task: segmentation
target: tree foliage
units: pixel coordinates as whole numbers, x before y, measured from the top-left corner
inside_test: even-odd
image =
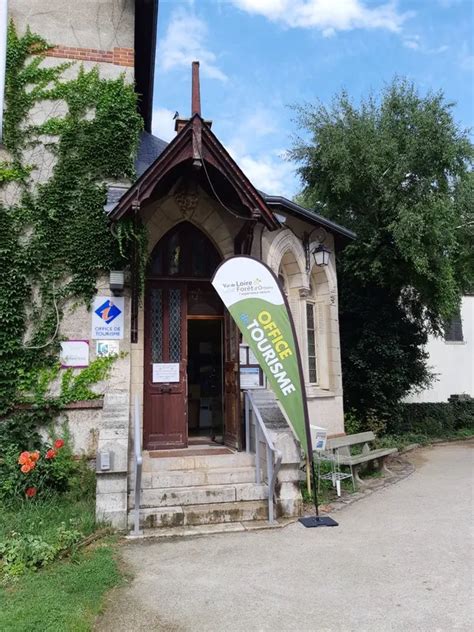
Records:
[[[421,96],[411,82],[395,79],[378,97],[372,96],[355,105],[344,91],[327,107],[321,104],[297,107],[298,120],[308,139],[297,139],[291,155],[298,163],[304,187],[301,195],[305,202],[327,217],[353,230],[358,237],[338,255],[343,367],[346,406],[365,412],[370,408],[386,411],[413,387],[425,385],[429,377],[423,346],[430,331],[441,332],[444,323],[458,308],[461,294],[473,285],[472,234],[468,225],[472,214],[472,167],[473,148],[467,133],[453,119],[452,104],[446,102],[441,92]]]

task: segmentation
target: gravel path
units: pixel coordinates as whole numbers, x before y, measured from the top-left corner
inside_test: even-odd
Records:
[[[126,586],[112,593],[106,611],[97,624],[97,631],[162,630],[168,632],[239,632],[311,630],[337,632],[356,631],[450,632],[454,630],[466,631],[474,629],[473,610],[473,442],[462,442],[422,449],[410,455],[417,468],[414,474],[396,484],[384,488],[334,514],[341,526],[334,528],[305,529],[297,523],[280,530],[224,534],[184,540],[132,542],[122,546],[123,558],[134,576]]]

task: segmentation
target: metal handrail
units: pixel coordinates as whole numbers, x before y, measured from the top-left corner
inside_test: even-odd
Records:
[[[137,536],[142,535],[139,522],[140,518],[141,483],[142,467],[143,461],[141,441],[140,415],[139,410],[139,400],[138,395],[135,396],[134,417],[134,481],[135,485],[134,496],[134,528],[131,535]]]
[[[282,453],[275,447],[261,416],[260,412],[254,401],[250,391],[244,391],[245,401],[246,444],[246,451],[250,453],[250,431],[252,412],[257,423],[255,423],[255,444],[256,466],[256,483],[261,484],[260,457],[260,433],[266,445],[267,457],[268,501],[268,514],[270,523],[274,523],[274,495],[278,472],[280,468],[282,459]]]

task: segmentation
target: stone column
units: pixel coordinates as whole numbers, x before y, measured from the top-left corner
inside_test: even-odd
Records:
[[[129,433],[129,392],[114,392],[106,395],[104,403],[102,422],[99,432],[97,462],[96,495],[96,520],[109,523],[115,528],[123,530],[127,528],[127,476]],[[108,452],[110,459],[110,470],[100,470],[100,452]]]
[[[276,497],[277,515],[280,517],[292,517],[302,515],[303,504],[300,486],[300,477],[301,449],[291,430],[285,423],[286,427],[274,428],[270,430],[271,437],[276,449],[280,451],[282,455],[282,463],[277,477],[276,492]]]

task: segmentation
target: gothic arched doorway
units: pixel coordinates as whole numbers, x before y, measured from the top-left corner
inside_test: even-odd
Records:
[[[191,223],[182,222],[165,234],[154,248],[148,269],[145,292],[144,409],[144,449],[184,448],[190,443],[214,441],[240,447],[240,421],[238,413],[238,376],[235,371],[231,350],[238,345],[223,304],[209,281],[221,260],[220,254],[207,236]]]

